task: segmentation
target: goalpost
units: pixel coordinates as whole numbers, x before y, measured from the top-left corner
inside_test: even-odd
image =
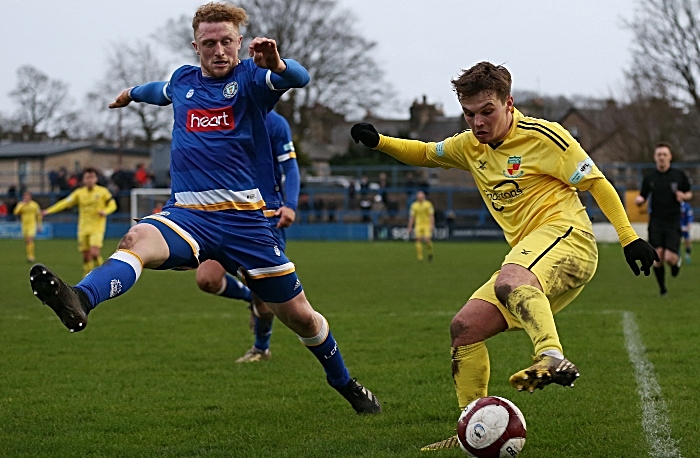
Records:
[[[131,190],[130,199],[130,218],[132,226],[136,223],[135,219],[144,217],[153,213],[156,207],[164,205],[171,195],[171,188],[135,188]]]

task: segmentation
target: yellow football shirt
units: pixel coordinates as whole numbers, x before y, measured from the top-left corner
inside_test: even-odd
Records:
[[[377,149],[400,158],[420,150],[419,159],[409,163],[427,167],[457,168],[471,172],[482,197],[491,214],[503,230],[508,243],[513,247],[524,237],[542,225],[554,223],[561,223],[592,233],[591,223],[575,189],[588,190],[596,180],[605,178],[587,154],[569,132],[557,123],[525,116],[516,109],[513,114],[513,122],[507,135],[501,142],[492,145],[478,143],[470,129],[438,143],[426,143],[414,140],[402,140],[381,136]]]
[[[416,227],[421,226],[425,226],[430,227],[431,223],[430,217],[434,214],[434,209],[432,204],[429,200],[425,200],[422,202],[416,201],[411,204],[410,209],[410,216],[414,217],[414,223]]]
[[[29,230],[34,231],[36,230],[37,222],[40,224],[42,220],[41,212],[39,204],[36,201],[32,200],[26,203],[21,200],[16,206],[13,212],[16,215],[20,216],[20,219],[23,230]]]
[[[95,185],[92,190],[88,190],[85,186],[75,189],[69,196],[57,202],[46,210],[47,214],[56,213],[72,207],[78,205],[79,214],[78,223],[78,234],[83,233],[104,232],[106,227],[106,218],[98,214],[101,210],[106,214],[112,214],[117,208],[116,203],[108,189],[99,185]]]

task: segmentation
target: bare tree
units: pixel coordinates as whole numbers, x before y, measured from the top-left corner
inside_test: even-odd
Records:
[[[370,52],[377,44],[364,38],[355,29],[356,19],[352,12],[338,8],[337,0],[242,0],[237,3],[248,12],[250,22],[243,34],[248,38],[263,36],[275,39],[281,55],[295,59],[309,71],[312,80],[306,88],[289,91],[278,108],[292,124],[296,134],[302,137],[309,124],[309,118],[315,106],[322,106],[344,116],[361,116],[372,109],[386,103],[392,94],[389,84],[382,80],[383,75]],[[192,37],[191,18],[183,16],[176,20],[171,20],[155,35],[173,51],[191,61],[194,55],[191,45]],[[242,58],[246,57],[248,40],[243,42]],[[169,39],[174,35],[177,41]]]
[[[8,94],[18,105],[15,117],[22,125],[26,126],[32,134],[38,133],[39,129],[50,130],[55,130],[53,124],[63,116],[72,116],[67,107],[69,101],[68,92],[68,86],[65,82],[55,79],[51,79],[47,75],[31,65],[25,65],[17,69],[17,76],[18,80],[15,89]]]
[[[137,103],[132,103],[125,108],[108,111],[107,106],[121,91],[127,88],[154,81],[164,81],[168,79],[169,74],[167,65],[158,59],[157,55],[149,45],[138,41],[135,45],[121,43],[113,45],[108,58],[108,68],[96,91],[88,94],[88,100],[94,104],[98,104],[110,119],[109,130],[103,132],[106,137],[115,139],[118,143],[122,142],[123,136],[129,134],[142,136],[148,148],[150,147],[158,134],[166,134],[172,125],[172,109],[168,107],[160,107]]]
[[[644,96],[666,99],[676,104],[691,105],[700,113],[700,94],[698,84],[700,76],[700,2],[696,0],[639,0],[634,18],[624,24],[634,33],[633,56],[634,60],[632,69],[628,72],[628,76],[635,81],[636,87]]]
[[[165,25],[159,28],[151,36],[169,50],[176,56],[182,59],[187,63],[190,63],[195,65],[199,63],[199,59],[191,43],[193,41],[192,16],[184,15],[179,16],[181,17],[168,19]]]

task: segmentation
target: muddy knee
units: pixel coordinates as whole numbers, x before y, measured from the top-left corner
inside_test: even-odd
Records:
[[[118,249],[123,249],[128,250],[132,250],[138,240],[138,236],[135,231],[129,230],[123,237],[120,241],[118,245]]]
[[[203,291],[209,293],[214,294],[218,293],[222,286],[220,280],[205,276],[200,276],[198,273],[196,280],[198,287]]]
[[[450,334],[453,345],[455,341],[459,339],[462,336],[467,335],[469,330],[469,326],[466,320],[458,314],[452,320],[450,327]]]
[[[507,299],[514,289],[514,287],[506,282],[502,283],[496,282],[494,289],[497,298],[503,305],[507,305]]]

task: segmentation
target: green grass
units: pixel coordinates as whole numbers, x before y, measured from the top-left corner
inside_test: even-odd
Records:
[[[496,270],[509,247],[500,243],[438,243],[434,263],[416,263],[412,244],[291,242],[288,250],[313,305],[327,317],[352,374],[377,394],[385,408],[382,416],[360,417],[326,384],[321,367],[290,331],[276,322],[271,362],[243,365],[232,362],[252,345],[245,305],[198,292],[192,272],[145,272],[135,287],[124,296],[100,305],[90,316],[89,328],[71,336],[49,309],[31,296],[22,241],[0,241],[0,438],[0,457],[420,457],[419,447],[452,434],[459,414],[450,373],[449,326],[452,317],[473,291]],[[528,439],[522,457],[648,457],[635,378],[624,344],[622,311],[633,311],[669,411],[671,432],[684,458],[698,456],[699,380],[700,269],[695,263],[684,267],[678,279],[668,279],[670,295],[660,299],[653,278],[634,277],[625,263],[619,245],[602,245],[598,274],[579,298],[556,317],[565,352],[579,367],[583,376],[572,390],[554,386],[531,395],[513,391],[506,382],[510,374],[528,365],[532,345],[524,332],[505,333],[488,341],[492,370],[490,394],[508,397],[520,407],[528,421]],[[38,241],[37,257],[71,282],[78,282],[82,269],[74,240]],[[436,452],[440,456],[463,456],[459,450]],[[114,239],[105,246],[105,255],[117,245]]]

